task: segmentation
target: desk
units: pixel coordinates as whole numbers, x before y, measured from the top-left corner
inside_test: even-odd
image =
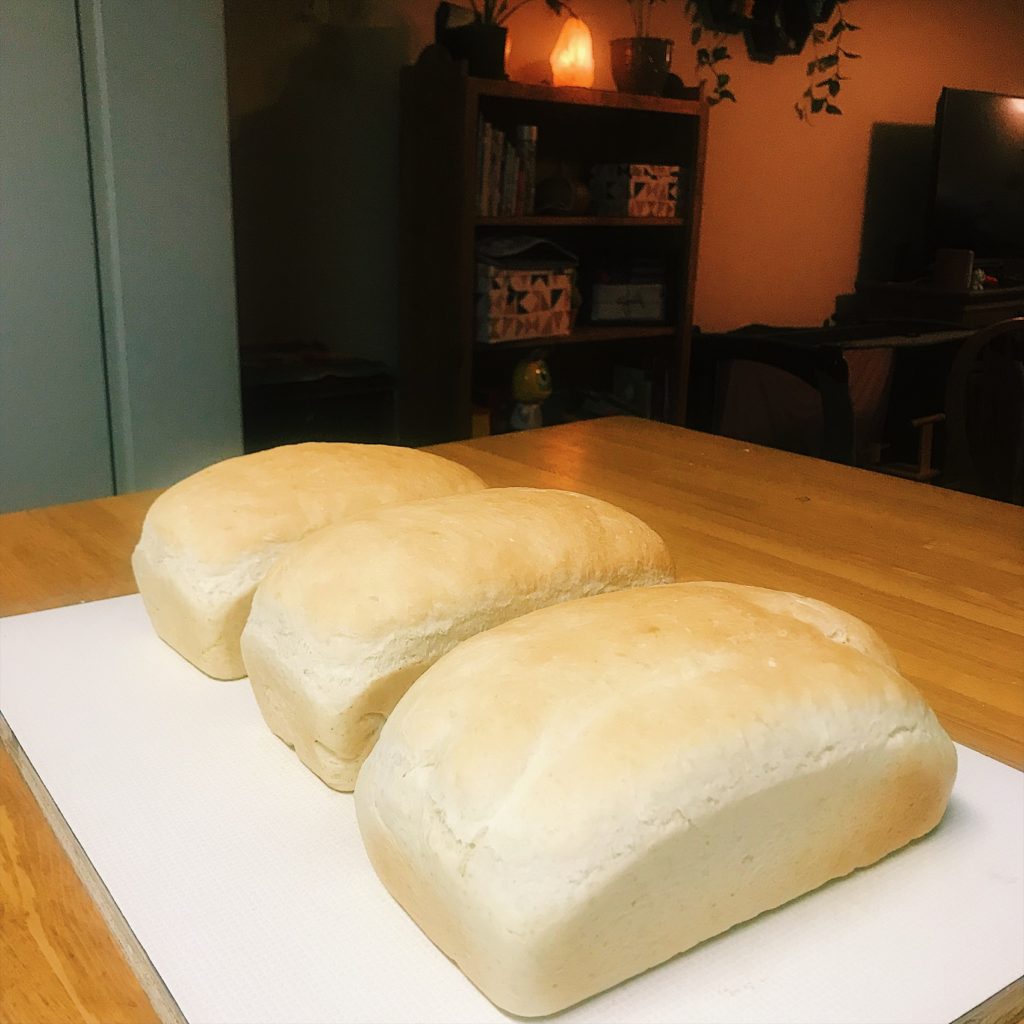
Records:
[[[975,332],[966,328],[946,329],[868,325],[849,327],[777,329],[754,325],[734,332],[722,334],[694,334],[693,343],[691,425],[709,430],[713,429],[715,399],[719,389],[718,366],[724,361],[745,360],[777,367],[796,376],[816,389],[821,396],[823,425],[822,457],[842,464],[855,465],[856,442],[854,417],[849,388],[849,373],[844,354],[849,351],[873,349],[920,349],[957,345]]]
[[[794,590],[837,604],[873,624],[893,648],[905,673],[923,691],[954,739],[1020,768],[1024,760],[1024,509],[639,419],[616,418],[440,446],[434,450],[471,467],[493,485],[557,486],[588,492],[626,507],[660,531],[674,552],[681,579],[719,579]],[[0,752],[3,792],[0,838],[4,916],[0,981],[0,1019],[21,1024],[60,1021],[149,1024],[158,1018],[6,752]],[[11,614],[134,592],[128,559],[154,492],[0,516],[0,562],[5,569],[0,614]],[[1018,981],[961,1021],[1010,1024],[1024,1013],[1024,986]]]
[[[1018,286],[986,289],[979,291],[944,291],[930,284],[919,284],[857,281],[854,306],[860,318],[869,319],[912,318],[958,324],[975,329],[1015,316],[1024,315],[1024,287]]]

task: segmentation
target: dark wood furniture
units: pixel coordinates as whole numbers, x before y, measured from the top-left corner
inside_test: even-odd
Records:
[[[822,458],[851,465],[857,460],[854,414],[849,391],[849,369],[844,357],[846,351],[885,348],[901,350],[948,348],[951,352],[973,332],[965,329],[920,329],[890,324],[861,326],[781,329],[755,325],[733,332],[721,334],[696,334],[694,344],[693,405],[689,425],[713,432],[717,429],[717,416],[727,379],[726,366],[734,360],[745,360],[773,366],[792,374],[814,387],[821,396],[823,424]]]
[[[252,452],[280,445],[311,441],[338,441],[364,443],[395,443],[394,377],[382,363],[325,356],[315,359],[248,364],[243,353],[241,373],[245,451]]]
[[[1024,317],[1018,317],[982,328],[960,347],[953,361],[947,381],[945,415],[947,437],[946,482],[957,489],[1020,505],[1024,503]]]
[[[403,69],[401,84],[401,335],[397,405],[399,439],[406,444],[433,443],[471,437],[474,402],[492,407],[500,424],[516,362],[539,348],[549,361],[556,390],[574,388],[610,391],[613,366],[631,366],[643,372],[652,385],[652,416],[678,423],[684,422],[708,107],[697,89],[686,99],[665,99],[578,88],[561,88],[472,78],[434,48],[428,48],[415,66]],[[580,257],[580,290],[586,292],[588,273],[608,255],[662,258],[667,267],[665,324],[616,325],[587,323],[583,315],[568,336],[484,345],[474,341],[475,246],[479,238],[492,234],[544,236]],[[477,136],[480,117],[508,130],[519,124],[537,125],[538,180],[555,170],[581,180],[596,163],[678,164],[682,167],[679,217],[659,219],[583,215],[486,217],[476,214]]]
[[[927,321],[977,328],[1011,317],[1024,315],[1024,286],[995,288],[978,291],[946,291],[929,284],[877,282],[857,282],[855,302],[858,317],[863,320],[890,320],[894,319]]]

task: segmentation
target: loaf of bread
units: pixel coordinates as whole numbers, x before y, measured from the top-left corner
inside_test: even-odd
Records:
[[[257,591],[242,639],[243,655],[255,696],[268,724],[324,782],[335,789],[349,790],[385,719],[414,680],[439,657],[466,638],[513,617],[567,599],[628,587],[664,582],[673,579],[672,560],[662,539],[636,517],[603,501],[567,491],[505,487],[425,501],[378,511],[328,527],[298,544],[276,564]]]
[[[737,924],[880,858],[932,829],[943,816],[956,771],[955,748],[918,692],[901,676],[889,651],[867,625],[825,604],[789,594],[724,584],[685,583],[586,598],[528,614],[472,638],[438,661],[415,683],[391,716],[359,777],[355,797],[359,825],[372,864],[390,892],[441,950],[500,1008],[525,1017],[552,1013],[637,974]]]
[[[334,443],[308,443],[281,447],[227,460],[208,467],[169,488],[150,506],[132,562],[136,580],[154,629],[164,641],[208,675],[225,680],[245,675],[238,642],[255,588],[274,561],[298,539],[338,519],[374,508],[428,497],[479,490],[485,486],[476,474],[453,462],[425,452],[393,446]]]

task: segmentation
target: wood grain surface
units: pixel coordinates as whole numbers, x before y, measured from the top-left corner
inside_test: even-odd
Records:
[[[1024,509],[853,468],[644,421],[616,418],[536,433],[527,444],[521,435],[507,435],[434,448],[471,468],[493,485],[527,484],[575,489],[607,499],[638,515],[661,533],[673,551],[679,579],[715,579],[794,591],[835,604],[871,623],[894,649],[904,673],[922,690],[954,739],[1021,769],[1024,765]]]
[[[0,751],[0,942],[0,1020],[8,1024],[58,1024],[65,1021],[87,1024],[155,1024],[159,1020],[140,984],[114,940],[97,905],[88,897],[69,859],[24,782],[7,749]]]
[[[680,579],[714,578],[798,591],[845,608],[874,625],[893,648],[905,673],[922,689],[954,739],[1017,767],[1024,767],[1024,510],[982,499],[646,421],[613,419],[440,446],[434,450],[471,467],[493,485],[558,486],[602,496],[639,515],[662,533],[673,550]],[[6,750],[0,753],[0,881],[3,914],[0,947],[0,1021],[11,1024],[54,1024],[58,1022],[147,1023],[159,1019]],[[134,592],[129,558],[154,492],[0,516],[0,614],[8,615]],[[1019,981],[964,1017],[961,1024],[1010,1024],[1024,1018],[1024,986]]]

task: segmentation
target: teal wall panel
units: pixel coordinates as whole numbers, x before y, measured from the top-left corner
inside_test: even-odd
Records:
[[[60,0],[4,0],[0,5],[0,510],[4,511],[113,494],[111,456],[77,30],[74,4]]]
[[[240,453],[242,444],[232,236],[223,12],[220,0],[80,0],[86,92],[96,198],[98,242],[109,374],[114,455],[119,491],[165,485],[217,459]]]

